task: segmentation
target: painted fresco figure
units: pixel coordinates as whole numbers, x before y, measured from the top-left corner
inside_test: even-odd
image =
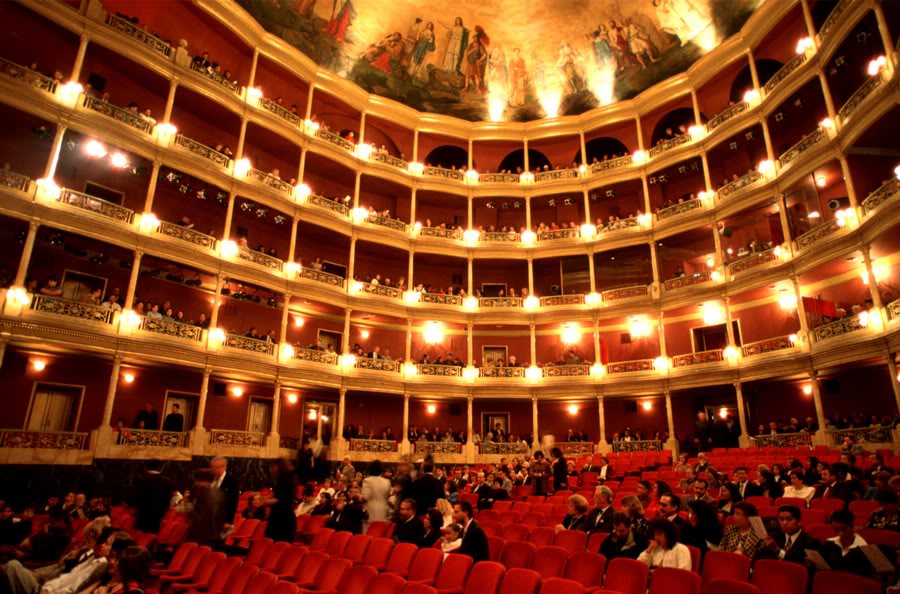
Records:
[[[565,85],[565,92],[568,94],[576,93],[584,87],[585,81],[585,72],[578,52],[565,40],[561,42],[556,67]]]
[[[616,54],[618,71],[621,71],[630,66],[635,65],[640,65],[637,59],[631,51],[628,41],[625,29],[619,26],[615,20],[609,20],[609,37],[612,47]]]
[[[386,36],[382,41],[375,45],[370,47],[365,53],[364,58],[370,62],[372,67],[390,75],[395,74],[401,66],[405,57],[405,47],[403,37],[399,31]]]
[[[505,94],[508,84],[508,75],[505,54],[501,46],[498,45],[491,50],[488,64],[487,77],[487,86],[490,91],[501,94]]]
[[[520,57],[520,48],[514,48],[513,52],[513,56],[510,60],[508,67],[509,83],[509,104],[512,106],[523,106],[525,103],[527,84],[527,73],[525,61]]]
[[[656,57],[659,53],[657,49],[650,39],[645,30],[629,18],[624,21],[628,41],[629,49],[639,62],[645,68],[651,63],[657,62],[660,59]]]
[[[447,72],[459,72],[463,57],[464,51],[467,46],[469,34],[469,30],[465,28],[461,17],[456,17],[454,24],[445,35],[448,39],[448,43],[443,58],[440,63],[439,68]]]
[[[677,36],[682,45],[693,39],[712,23],[712,17],[708,4],[696,0],[653,0],[652,4],[655,8],[662,30]]]
[[[615,53],[610,43],[609,34],[606,26],[601,24],[592,34],[592,47],[594,54],[597,67],[599,70],[616,69],[616,60]]]
[[[332,18],[327,24],[325,28],[325,33],[333,36],[338,43],[343,43],[346,38],[347,31],[352,24],[353,19],[357,16],[357,12],[353,4],[352,0],[344,0],[339,11]],[[335,0],[335,7],[337,1]]]
[[[411,57],[409,69],[409,74],[417,78],[424,79],[427,72],[424,61],[427,53],[435,52],[435,41],[434,24],[429,21],[424,28],[420,30]]]
[[[489,43],[489,38],[480,26],[476,26],[473,38],[466,49],[464,57],[465,71],[464,91],[469,90],[471,84],[474,84],[475,90],[483,92],[485,91],[484,81],[486,65],[488,58],[487,46]]]

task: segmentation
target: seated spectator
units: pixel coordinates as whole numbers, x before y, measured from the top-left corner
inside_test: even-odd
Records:
[[[749,503],[743,501],[733,504],[733,512],[734,524],[725,527],[721,544],[721,549],[727,552],[735,552],[743,555],[753,560],[758,555],[765,545],[765,541],[753,529],[750,518],[758,515],[756,507]]]
[[[795,563],[806,564],[806,549],[819,550],[820,546],[819,542],[802,529],[800,522],[801,518],[801,510],[795,506],[789,505],[783,505],[778,508],[778,519],[781,530],[777,535],[768,537],[765,541],[767,550],[763,552],[762,557],[775,558]]]
[[[733,514],[734,506],[741,501],[740,493],[738,491],[737,486],[733,483],[723,483],[719,490],[719,495],[718,510],[721,515],[728,516]]]
[[[804,485],[803,478],[803,472],[799,470],[794,470],[789,473],[790,484],[784,488],[783,497],[799,498],[806,499],[807,505],[811,501],[815,493],[815,487]]]
[[[341,492],[335,494],[333,501],[333,513],[325,525],[337,531],[345,531],[355,534],[361,534],[364,515],[364,511],[357,497],[353,497],[345,493]]]
[[[897,494],[890,490],[884,490],[877,493],[874,498],[881,506],[871,514],[866,527],[871,528],[890,530],[896,532],[900,531],[900,524],[898,524],[898,498]]]
[[[588,510],[588,502],[582,495],[574,494],[567,499],[568,511],[567,515],[563,518],[562,523],[555,527],[556,533],[565,530],[570,530],[587,531],[588,527],[588,519],[586,514]]]
[[[601,543],[600,553],[604,555],[608,562],[616,558],[623,558],[636,559],[647,547],[647,540],[632,529],[632,521],[628,514],[621,512],[615,512],[612,521],[613,529],[609,536]]]
[[[416,503],[414,499],[409,498],[401,501],[398,511],[398,517],[396,526],[393,535],[393,539],[395,543],[401,543],[405,542],[419,545],[422,541],[425,535],[425,528],[423,522],[416,517]]]
[[[699,499],[694,499],[689,502],[687,506],[689,510],[688,522],[692,528],[692,534],[693,544],[703,552],[710,550],[715,550],[722,539],[722,527],[714,506]]]
[[[585,528],[587,532],[591,533],[598,532],[609,533],[613,531],[613,521],[615,513],[612,507],[613,494],[612,490],[608,487],[600,485],[595,488],[594,499],[595,506],[588,516]]]
[[[312,515],[312,512],[319,502],[315,496],[313,483],[307,483],[303,488],[301,495],[302,498],[299,504],[294,510],[295,516],[306,515]]]
[[[651,570],[662,567],[681,569],[689,571],[692,569],[691,553],[687,547],[677,541],[677,530],[672,523],[664,519],[656,519],[650,523],[649,530],[652,537],[645,551],[640,554],[637,559],[649,566]]]
[[[431,548],[441,539],[441,535],[444,519],[442,512],[436,508],[430,508],[423,518],[423,523],[425,532],[421,540],[418,544],[419,548]]]
[[[121,585],[121,594],[143,594],[149,584],[152,559],[147,549],[141,546],[128,546],[121,554],[117,556],[113,576],[113,582],[106,589],[106,593],[117,591],[116,584]],[[115,547],[117,541],[113,543]]]
[[[266,520],[266,507],[264,506],[261,494],[257,492],[253,494],[251,498],[248,501],[247,507],[241,512],[241,516],[245,519],[256,519],[262,521]]]
[[[649,538],[648,527],[648,523],[645,517],[644,509],[639,498],[635,495],[624,496],[621,502],[622,507],[626,510],[631,520],[631,528],[636,534],[643,538]]]
[[[63,292],[59,286],[57,278],[53,276],[49,276],[46,281],[44,285],[39,290],[40,294],[48,296],[59,297],[63,295]]]
[[[456,523],[452,523],[445,528],[444,527],[441,545],[441,550],[444,552],[445,556],[451,553],[459,550],[462,544],[462,537],[461,539],[462,527]]]
[[[828,539],[822,543],[821,555],[831,568],[838,571],[846,571],[860,575],[872,575],[872,565],[860,549],[868,544],[866,540],[856,533],[854,529],[854,514],[848,510],[837,510],[831,513],[830,523],[837,536]]]

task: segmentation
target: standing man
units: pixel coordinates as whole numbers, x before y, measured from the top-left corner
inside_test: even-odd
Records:
[[[239,494],[238,483],[231,475],[227,473],[227,459],[223,457],[214,457],[210,463],[210,469],[213,476],[211,484],[211,490],[216,491],[221,495],[221,500],[223,511],[217,516],[224,524],[218,527],[220,532],[232,526],[236,512]]]
[[[154,534],[159,534],[162,517],[169,508],[171,500],[175,487],[171,480],[161,474],[160,470],[161,466],[159,461],[151,460],[147,462],[145,473],[137,480],[135,485],[134,504],[137,509],[136,529],[142,532]]]
[[[171,412],[166,416],[163,423],[162,430],[168,432],[183,432],[184,428],[184,418],[180,411],[180,405],[177,403],[172,403]]]
[[[159,419],[157,411],[156,412],[151,403],[147,402],[144,408],[136,417],[134,423],[134,427],[140,427],[140,423],[143,421],[143,428],[147,430],[157,430],[159,426]]]
[[[436,506],[437,500],[444,497],[444,486],[442,482],[433,475],[434,467],[432,462],[427,462],[423,464],[423,475],[417,478],[413,484],[413,495],[416,502],[417,509],[426,511]]]

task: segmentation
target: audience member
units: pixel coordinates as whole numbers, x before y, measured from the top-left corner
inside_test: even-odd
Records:
[[[676,527],[670,522],[664,519],[654,519],[649,526],[649,532],[652,536],[646,549],[639,555],[637,559],[648,565],[651,570],[661,567],[680,569],[690,571],[692,567],[691,555],[689,549],[683,544],[678,542]]]

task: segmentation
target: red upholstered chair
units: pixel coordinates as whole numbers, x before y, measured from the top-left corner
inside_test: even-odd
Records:
[[[444,561],[436,581],[434,585],[440,594],[461,594],[466,584],[473,565],[473,559],[467,555],[455,554],[449,554]]]
[[[361,564],[373,539],[371,536],[360,534],[353,535],[344,550],[340,556],[349,560],[355,565]]]
[[[504,577],[498,594],[536,594],[538,588],[541,582],[540,575],[535,571],[524,568],[516,568],[508,571]]]
[[[321,515],[311,516],[304,527],[302,535],[302,542],[311,542],[316,535],[321,531],[325,529],[325,525],[328,519],[328,516]]]
[[[321,551],[309,551],[299,562],[293,576],[282,578],[296,583],[301,587],[307,587],[313,584],[318,573],[321,568],[328,560],[328,555]]]
[[[313,584],[306,587],[302,587],[301,592],[328,592],[332,594],[336,591],[345,573],[353,566],[349,560],[337,558],[331,558],[322,565],[317,573]]]
[[[486,509],[478,512],[477,518],[480,524],[487,521],[499,522],[500,516],[499,512],[495,510],[491,509]]]
[[[324,550],[331,557],[343,557],[343,553],[353,536],[352,532],[342,531],[337,531],[330,538]]]
[[[543,546],[535,550],[534,556],[531,568],[539,573],[542,579],[554,577],[563,577],[569,557],[569,551],[562,547],[556,546]]]
[[[269,572],[262,572],[262,571],[251,577],[243,590],[243,594],[268,594],[277,581],[277,576]]]
[[[699,574],[702,555],[700,549],[691,545],[686,545],[690,553],[692,562],[692,567],[691,571],[695,573]]]
[[[617,558],[609,562],[606,574],[604,589],[619,592],[623,594],[645,594],[649,569],[646,564],[636,560],[623,558]]]
[[[587,538],[587,533],[576,530],[562,530],[555,535],[553,544],[564,548],[572,554],[586,550]]]
[[[583,586],[577,582],[561,578],[551,578],[544,581],[540,590],[540,594],[584,594],[585,590]]]
[[[285,581],[278,581],[268,592],[267,594],[297,594],[299,587],[295,584],[291,582]]]
[[[843,510],[844,504],[843,500],[835,498],[821,498],[812,500],[810,507],[813,509],[825,510],[827,517],[833,512],[842,508]]]
[[[260,520],[254,519],[248,519],[239,524],[225,541],[225,545],[231,545],[249,538],[252,536],[260,522]]]
[[[326,528],[321,528],[315,534],[309,547],[311,551],[322,551],[324,552],[327,547],[330,540],[335,533],[334,529]]]
[[[569,557],[563,577],[580,583],[588,592],[592,592],[601,588],[603,579],[604,571],[606,567],[606,559],[603,555],[595,554],[587,551],[573,554]]]
[[[521,522],[522,522],[522,525],[532,528],[538,527],[542,526],[546,518],[545,514],[537,512],[531,511],[523,514]]]
[[[536,504],[543,504],[545,501],[545,497],[539,495],[537,496],[534,495],[527,497],[526,501],[534,506]]]
[[[441,569],[444,558],[444,554],[440,549],[430,548],[425,548],[419,550],[414,559],[409,571],[407,578],[408,582],[413,582],[425,584],[430,586],[434,584]]]
[[[151,575],[155,576],[172,575],[177,575],[182,573],[185,563],[189,556],[197,547],[197,543],[187,542],[180,545],[172,557],[167,567],[160,567],[151,569]]]
[[[900,548],[900,534],[891,530],[868,528],[863,528],[857,531],[863,539],[869,544],[888,546],[894,548]]]
[[[369,524],[365,533],[373,538],[380,538],[387,537],[390,530],[391,524],[386,521],[375,521],[369,523]]]
[[[693,572],[680,569],[668,568],[659,568],[654,571],[649,591],[649,594],[700,594],[701,590],[701,578],[698,573]]]
[[[774,506],[779,507],[783,505],[792,505],[797,507],[803,510],[809,506],[805,498],[791,497],[779,497],[775,499]]]
[[[703,564],[702,578],[704,587],[711,581],[716,579],[725,580],[733,580],[747,582],[749,578],[750,561],[748,557],[735,553],[720,551],[708,551]]]
[[[878,509],[880,505],[877,501],[871,500],[858,500],[850,502],[849,509],[854,515],[855,519],[855,526],[860,527],[864,527],[867,523],[872,513]]]
[[[293,575],[302,559],[308,553],[308,548],[300,545],[296,545],[289,548],[280,558],[274,572],[281,579],[285,579]]]
[[[192,550],[187,557],[181,570],[179,573],[160,576],[160,584],[166,584],[174,582],[187,582],[191,581],[199,565],[211,551],[211,548],[207,546],[198,546]]]
[[[766,594],[794,594],[807,591],[808,573],[806,567],[800,564],[769,559],[760,559],[755,563],[751,583],[757,587]]]
[[[216,569],[226,558],[225,554],[220,552],[209,552],[198,565],[188,580],[181,581],[181,583],[174,583],[179,580],[170,580],[170,586],[174,592],[183,592],[189,590],[195,590],[207,587],[210,579]],[[160,580],[161,584],[169,576],[163,576]]]
[[[172,588],[174,592],[180,593],[195,594],[198,592],[208,592],[211,594],[220,594],[230,582],[233,574],[236,581],[241,579],[239,573],[242,563],[241,559],[237,557],[228,557],[219,563],[206,584],[173,584]],[[242,586],[250,576],[258,572],[257,568],[250,566],[244,571],[245,578],[243,579]]]
[[[501,500],[494,503],[491,509],[496,512],[501,514],[504,512],[512,510],[513,504],[514,502],[510,500]]]
[[[419,583],[408,583],[401,592],[401,594],[437,594],[437,591],[434,587]]]
[[[704,594],[762,594],[760,588],[744,581],[718,578],[712,580],[704,586],[703,590]]]
[[[588,540],[586,546],[587,551],[594,553],[599,553],[600,548],[603,542],[609,535],[609,533],[599,532],[594,532],[589,535]]]
[[[516,524],[521,522],[522,517],[522,513],[511,510],[500,512],[500,523],[504,525]]]
[[[488,539],[490,559],[492,561],[499,562],[501,554],[506,544],[505,540],[499,537],[493,537],[489,536]]]
[[[531,511],[532,504],[528,502],[515,502],[512,507],[512,511],[516,511],[523,515]]]
[[[812,594],[879,594],[881,591],[881,586],[879,582],[871,579],[843,572],[825,571],[820,571],[815,574],[813,581]]]
[[[291,547],[291,543],[287,542],[274,542],[267,549],[260,565],[260,570],[267,571],[277,574],[276,569],[281,558]]]
[[[772,506],[772,499],[767,496],[749,496],[744,500],[750,503],[757,507],[768,507]]]
[[[552,527],[538,527],[531,530],[529,534],[528,541],[537,547],[550,545],[552,544],[556,533]]]
[[[386,566],[394,547],[393,541],[388,538],[377,538],[372,541],[361,564],[373,567],[380,572],[384,570]]]
[[[499,563],[488,561],[483,561],[475,564],[466,583],[464,594],[497,594],[500,585],[506,572],[506,568]]]
[[[808,508],[806,509],[801,509],[801,525],[803,529],[808,531],[809,526],[817,524],[826,524],[826,519],[827,515],[825,510]]]
[[[264,538],[255,541],[249,549],[245,562],[247,564],[256,565],[262,569],[262,562],[269,548],[273,543],[272,539]]]
[[[521,541],[527,541],[530,532],[529,527],[520,523],[504,526],[501,537],[508,542]]]
[[[479,520],[479,524],[482,528],[488,537],[502,537],[504,527],[505,526],[498,521],[490,520]]]
[[[405,585],[405,580],[400,576],[393,574],[389,574],[381,573],[376,576],[370,584],[367,594],[399,594]]]
[[[384,572],[397,574],[405,578],[409,573],[410,568],[418,550],[416,545],[409,543],[400,543],[395,545],[386,565]]]
[[[372,581],[378,574],[374,568],[365,566],[353,566],[345,570],[336,589],[337,590],[323,591],[316,590],[318,594],[358,594],[365,593]]]
[[[835,536],[834,528],[827,524],[812,524],[807,527],[806,530],[812,537],[822,541]]]
[[[500,555],[499,562],[508,569],[519,568],[530,568],[533,560],[536,548],[533,544],[527,542],[518,541],[514,542],[507,542],[504,546]]]

